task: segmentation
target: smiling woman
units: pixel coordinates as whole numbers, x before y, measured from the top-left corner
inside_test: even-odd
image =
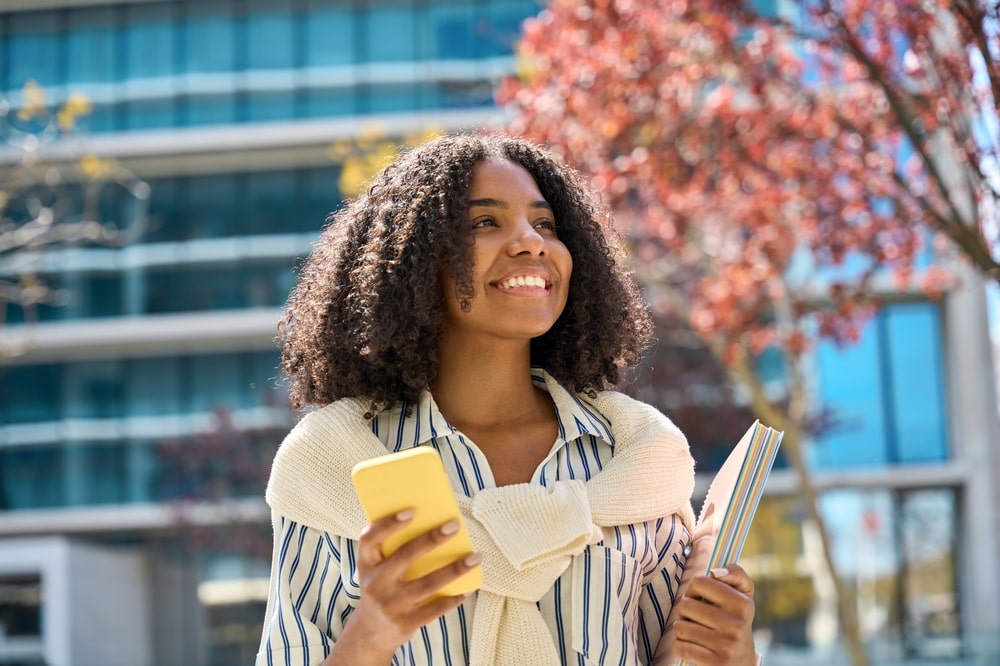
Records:
[[[295,407],[316,407],[289,434],[275,458],[267,494],[275,527],[271,590],[258,664],[470,664],[665,663],[667,652],[703,665],[753,665],[753,583],[738,566],[692,582],[670,639],[662,639],[689,549],[694,466],[682,433],[659,411],[611,390],[636,363],[650,337],[650,320],[635,283],[620,264],[609,216],[575,171],[524,140],[495,136],[464,135],[440,138],[406,153],[379,174],[365,193],[330,218],[289,299],[279,330]],[[437,526],[385,557],[381,545],[414,518],[410,510],[368,523],[350,486],[349,471],[358,461],[422,445],[438,451],[477,551],[414,580],[403,577],[412,561],[457,533],[456,521]],[[458,597],[439,597],[435,591],[482,563],[483,588]]]

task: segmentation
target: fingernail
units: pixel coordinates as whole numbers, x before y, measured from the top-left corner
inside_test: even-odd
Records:
[[[394,516],[397,521],[407,521],[413,518],[415,514],[415,510],[411,508],[407,508],[399,512]]]
[[[445,535],[451,535],[455,533],[459,530],[459,522],[456,520],[452,520],[447,522],[440,527],[440,532]]]
[[[719,578],[724,577],[729,575],[729,570],[725,568],[716,568],[709,571],[709,575],[714,578]]]
[[[465,565],[469,567],[473,567],[481,563],[483,558],[481,553],[475,552],[466,557],[463,561]]]

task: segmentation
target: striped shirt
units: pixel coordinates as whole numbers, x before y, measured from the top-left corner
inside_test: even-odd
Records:
[[[689,535],[676,514],[651,521],[605,528],[603,541],[584,550],[537,604],[549,628],[563,664],[645,664],[652,660],[683,572]],[[270,601],[257,666],[319,664],[332,648],[360,597],[356,560],[357,542],[276,515]],[[418,446],[432,446],[440,453],[456,493],[469,497],[496,485],[485,457],[475,444],[447,422],[428,392],[414,405],[403,404],[379,414],[372,422],[372,430],[392,452]],[[531,376],[535,384],[551,393],[558,419],[558,436],[551,450],[535,472],[532,481],[544,485],[559,479],[588,479],[601,470],[614,453],[615,439],[606,419],[538,368]],[[463,605],[425,626],[395,652],[392,665],[467,665],[469,637],[477,599],[474,593]]]

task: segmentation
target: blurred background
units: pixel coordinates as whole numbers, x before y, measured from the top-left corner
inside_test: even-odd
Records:
[[[757,581],[757,642],[767,664],[1000,664],[1000,433],[994,357],[1000,347],[996,302],[998,3],[669,2],[489,0],[132,0],[9,0],[0,8],[0,664],[68,666],[223,666],[253,663],[261,631],[270,559],[270,522],[262,496],[272,455],[296,417],[287,404],[273,338],[281,306],[324,220],[397,151],[440,132],[505,127],[545,143],[583,171],[607,197],[656,317],[659,343],[624,389],[658,405],[686,431],[698,464],[698,495],[755,417],[787,433],[741,560]]]

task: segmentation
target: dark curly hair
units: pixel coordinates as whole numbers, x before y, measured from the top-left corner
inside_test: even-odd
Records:
[[[531,342],[531,361],[574,391],[591,392],[620,383],[622,371],[636,366],[651,336],[650,316],[633,279],[618,262],[618,239],[611,229],[610,215],[578,173],[526,140],[499,135],[463,134],[441,137],[406,152],[379,173],[366,192],[330,216],[289,297],[278,330],[283,369],[289,380],[293,407],[322,406],[345,396],[371,399],[373,410],[388,407],[402,400],[414,401],[436,375],[444,308],[439,276],[443,269],[455,276],[461,308],[468,310],[475,290],[471,280],[474,232],[467,219],[468,193],[475,164],[490,158],[507,160],[526,168],[555,214],[559,238],[567,247],[574,263],[566,308],[551,330]]]

